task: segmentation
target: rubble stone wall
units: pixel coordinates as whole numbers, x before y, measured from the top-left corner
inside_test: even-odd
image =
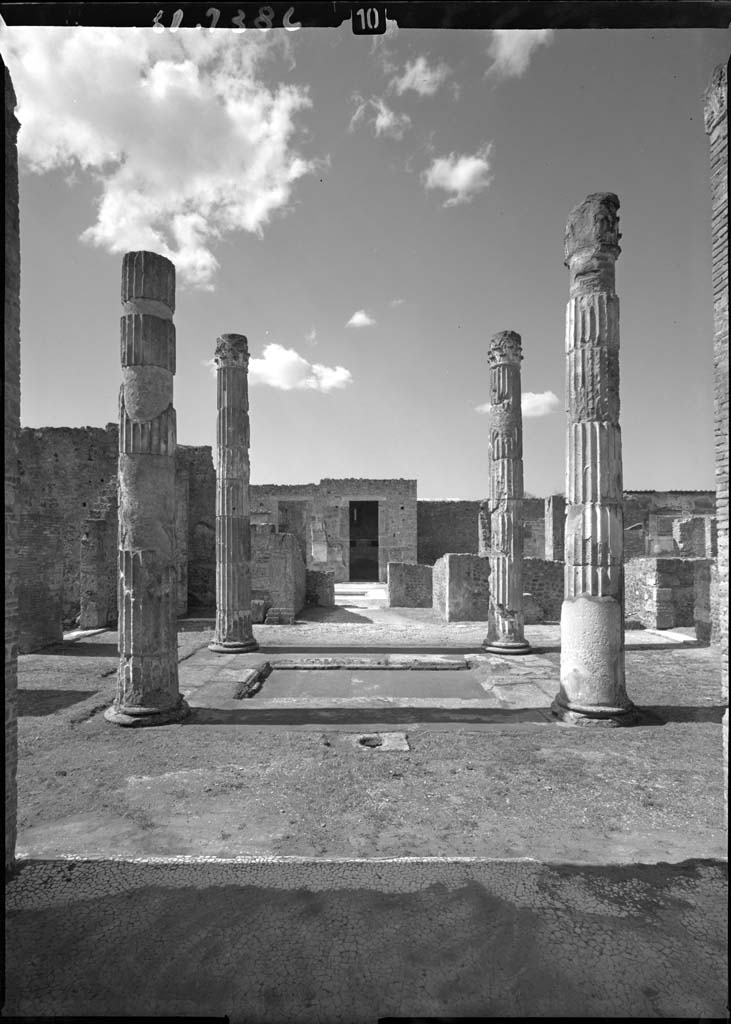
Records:
[[[478,525],[479,501],[419,501],[417,503],[417,562],[422,565],[432,565],[446,553],[454,552],[478,554]]]
[[[710,560],[694,558],[646,557],[631,560],[625,564],[625,620],[627,624],[639,623],[647,628],[662,629],[696,625],[696,621],[701,621],[701,632],[710,634],[711,606],[711,585]]]
[[[564,563],[537,557],[525,557],[523,561],[523,588],[524,594],[530,594],[535,602],[539,605],[542,613],[540,622],[560,622],[561,608],[564,595]]]
[[[176,468],[188,472],[188,542],[187,585],[189,606],[210,609],[215,607],[216,593],[216,548],[215,544],[216,482],[212,450],[211,446],[192,446],[178,445],[176,453]]]
[[[407,563],[389,562],[387,568],[387,607],[433,607],[432,581],[433,575],[433,566],[413,563]]]
[[[118,450],[118,427],[110,423],[104,428],[23,428],[19,433],[19,514],[25,535],[30,539],[36,534],[33,550],[27,544],[19,557],[19,570],[28,590],[36,594],[35,600],[25,605],[24,618],[33,614],[40,594],[48,584],[46,569],[60,560],[63,595],[62,618],[67,629],[73,626],[80,610],[80,571],[81,541],[86,522],[104,490],[116,481]],[[23,627],[30,633],[36,628],[27,620]],[[45,519],[48,530],[38,529],[36,524]],[[56,596],[49,594],[49,601],[54,601]]]

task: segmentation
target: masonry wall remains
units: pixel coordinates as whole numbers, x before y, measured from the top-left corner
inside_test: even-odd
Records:
[[[413,563],[405,563],[389,562],[387,569],[387,607],[433,607],[433,566]]]
[[[306,604],[306,572],[300,549],[295,537],[290,534],[276,532],[273,525],[251,527],[251,587],[252,601],[264,601],[264,621],[268,624],[293,623],[297,614]]]
[[[305,556],[307,568],[333,571],[336,583],[349,580],[354,543],[350,537],[350,501],[378,501],[378,578],[383,583],[386,579],[386,568],[389,561],[416,561],[417,547],[416,481],[400,479],[387,480],[341,479],[325,478],[319,484],[285,485],[251,485],[251,524],[270,524],[293,535]]]

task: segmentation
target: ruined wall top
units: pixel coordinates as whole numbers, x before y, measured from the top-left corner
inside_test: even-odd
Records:
[[[710,134],[727,115],[728,99],[727,64],[719,64],[714,68],[709,85],[704,96],[704,123],[706,133]]]
[[[249,360],[248,343],[246,336],[236,334],[222,334],[217,340],[214,358],[217,367],[240,367],[247,369]]]
[[[4,83],[4,101],[6,124],[6,130],[11,128],[16,134],[19,127],[19,123],[15,114],[15,109],[17,105],[17,99],[13,83],[8,69],[1,57],[0,58],[3,67]]]
[[[123,257],[121,299],[123,304],[141,300],[146,300],[158,303],[167,308],[156,311],[156,315],[164,316],[172,314],[175,309],[175,266],[170,260],[156,253],[145,251],[127,252]],[[147,312],[154,312],[151,308]]]
[[[510,330],[498,332],[491,340],[488,355],[488,363],[491,367],[506,363],[519,363],[522,359],[521,336],[515,332]]]

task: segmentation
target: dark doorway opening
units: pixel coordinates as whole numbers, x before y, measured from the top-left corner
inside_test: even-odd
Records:
[[[378,501],[350,501],[350,571],[349,580],[354,581],[379,581],[378,538]]]

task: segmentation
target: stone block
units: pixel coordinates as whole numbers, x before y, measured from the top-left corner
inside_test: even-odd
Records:
[[[307,569],[305,575],[305,589],[306,605],[332,608],[335,604],[335,594],[334,590],[335,580],[335,573],[331,570],[317,570]]]
[[[432,589],[432,583],[433,571],[432,566],[413,563],[389,562],[387,566],[387,607],[432,607],[433,598]]]
[[[294,535],[274,532],[273,527],[256,525],[251,528],[251,572],[252,600],[266,601],[269,608],[265,621],[269,623],[270,616],[274,622],[276,610],[284,609],[293,618],[305,606],[306,586],[305,567],[300,547]]]
[[[269,606],[265,600],[261,599],[252,599],[251,604],[251,619],[252,623],[260,624],[264,623]]]
[[[433,609],[446,621],[487,621],[489,609],[489,584],[490,564],[488,558],[469,554],[450,553],[437,560],[433,569]]]
[[[545,615],[543,607],[530,593],[523,593],[523,604],[524,624],[529,625],[543,623],[545,620]]]

